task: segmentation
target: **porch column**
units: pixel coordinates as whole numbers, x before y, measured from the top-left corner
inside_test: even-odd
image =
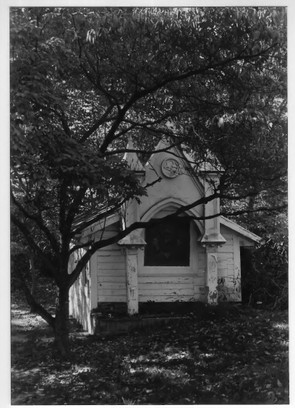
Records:
[[[215,305],[218,303],[218,292],[217,288],[218,282],[218,246],[213,244],[206,244],[206,283],[208,294],[208,304]]]
[[[204,209],[205,220],[204,223],[204,234],[201,241],[205,246],[208,242],[210,245],[214,243],[218,244],[222,244],[226,242],[226,241],[220,232],[220,216],[216,216],[220,213],[220,198],[215,198],[205,204]],[[207,171],[206,174],[204,171],[204,177],[203,181],[204,185],[205,197],[207,197],[214,193],[215,188],[219,185],[219,174],[212,172]],[[216,215],[214,218],[208,218],[213,216]]]
[[[206,282],[207,300],[208,304],[215,305],[218,303],[218,247],[226,242],[225,238],[220,234],[220,216],[218,215],[220,212],[220,199],[217,197],[205,204],[204,211],[205,218],[204,223],[204,234],[201,240],[202,245],[206,248]],[[222,167],[214,169],[210,163],[204,163],[203,180],[205,196],[207,197],[213,194],[218,187],[221,169]]]
[[[128,315],[133,315],[138,313],[138,269],[137,254],[138,250],[131,247],[126,247],[125,251],[126,251],[126,275],[127,291],[127,307]]]
[[[126,264],[126,283],[127,307],[128,315],[133,315],[138,313],[138,251],[144,248],[145,242],[141,235],[142,231],[137,230],[127,236],[118,242],[118,244],[125,248]]]

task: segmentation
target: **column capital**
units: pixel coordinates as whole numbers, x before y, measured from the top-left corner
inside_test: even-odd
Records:
[[[129,234],[120,240],[118,241],[118,245],[130,249],[137,249],[144,248],[144,247],[146,244],[145,240],[137,233],[131,233]]]
[[[208,234],[205,233],[201,240],[201,242],[202,246],[210,248],[211,247],[217,247],[222,245],[227,242],[226,241],[226,240],[220,233]]]

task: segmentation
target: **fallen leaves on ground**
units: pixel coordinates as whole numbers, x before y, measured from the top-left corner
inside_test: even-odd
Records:
[[[79,333],[73,333],[71,338],[72,350],[71,358],[67,361],[60,361],[54,352],[52,334],[41,320],[13,304],[12,329],[12,404],[43,405],[53,404],[60,405],[69,404],[92,405],[123,404],[127,405],[140,404],[260,404],[288,404],[288,321],[286,312],[249,309],[240,307],[239,312],[216,316],[201,320],[192,313],[189,319],[172,322],[167,326],[133,332],[128,334],[103,339]]]

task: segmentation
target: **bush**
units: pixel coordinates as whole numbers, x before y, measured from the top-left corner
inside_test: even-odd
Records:
[[[286,309],[288,306],[288,249],[286,240],[284,237],[276,241],[270,238],[252,253],[245,256],[246,264],[245,270],[243,276],[243,288],[244,300],[256,304],[262,302],[263,305],[269,306],[280,309]],[[249,255],[251,258],[251,264],[249,261]]]

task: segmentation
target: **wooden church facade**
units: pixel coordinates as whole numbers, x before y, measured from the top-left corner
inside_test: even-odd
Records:
[[[120,307],[130,315],[138,314],[141,305],[199,301],[214,304],[223,301],[235,302],[241,300],[241,270],[240,247],[252,246],[261,239],[232,221],[220,216],[203,220],[201,218],[219,213],[219,199],[213,199],[206,204],[190,209],[166,222],[156,223],[149,229],[136,230],[117,243],[103,248],[94,254],[83,272],[70,290],[70,314],[80,322],[86,331],[94,332],[92,313],[112,307]],[[90,236],[96,240],[108,238],[117,234],[123,225],[127,226],[136,221],[151,221],[173,213],[179,208],[212,194],[214,182],[218,183],[219,175],[217,171],[205,164],[199,179],[192,176],[188,162],[181,152],[175,148],[168,151],[161,151],[167,146],[163,140],[156,148],[162,152],[153,154],[144,168],[134,153],[129,153],[124,157],[143,183],[150,185],[147,196],[142,198],[140,204],[133,200],[118,213],[86,229],[79,238],[86,241]],[[82,254],[82,249],[73,254],[69,264],[70,270]]]

